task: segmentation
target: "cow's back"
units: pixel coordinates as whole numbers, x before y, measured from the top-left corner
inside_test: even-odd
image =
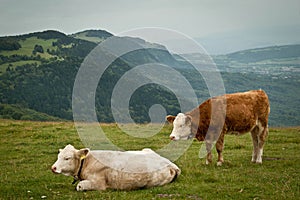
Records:
[[[225,125],[228,131],[233,131],[242,133],[250,131],[257,123],[261,123],[262,126],[266,126],[268,122],[269,106],[269,102],[268,97],[264,91],[260,90],[254,90],[242,93],[228,94],[226,96],[226,114]]]
[[[228,132],[235,132],[242,133],[249,132],[258,121],[260,122],[262,126],[267,126],[269,112],[270,112],[268,96],[263,90],[250,90],[252,91],[231,94],[227,94],[220,96],[211,98],[205,101],[197,108],[187,113],[192,119],[192,132],[196,134],[196,138],[200,141],[203,141],[210,126],[213,129],[226,128]],[[226,113],[224,111],[226,107]]]
[[[129,151],[125,152],[117,151],[104,151],[106,150],[91,151],[83,168],[83,178],[86,178],[90,176],[97,177],[98,182],[105,182],[105,187],[115,189],[124,189],[129,190],[139,188],[163,185],[172,181],[182,171],[172,162],[149,149],[146,149],[142,151]]]

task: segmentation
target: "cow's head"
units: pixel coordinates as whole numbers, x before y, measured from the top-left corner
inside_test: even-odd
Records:
[[[180,113],[176,116],[167,115],[166,119],[168,122],[173,124],[173,129],[171,133],[170,138],[172,140],[185,140],[193,138],[193,135],[191,130],[192,120],[191,122],[191,117],[182,113]]]
[[[78,150],[73,147],[73,146],[69,144],[64,149],[60,149],[59,152],[57,161],[52,165],[51,169],[53,173],[62,174],[66,175],[67,176],[73,176],[76,172],[80,165],[80,160],[86,157],[89,151],[87,148]]]

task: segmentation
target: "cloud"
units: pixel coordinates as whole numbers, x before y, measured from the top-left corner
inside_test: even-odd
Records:
[[[57,0],[47,1],[29,0],[25,1],[9,0],[2,0],[0,10],[0,35],[9,35],[48,29],[54,29],[62,31],[66,33],[73,33],[85,29],[92,28],[105,29],[113,33],[117,33],[126,30],[138,27],[160,27],[172,29],[179,31],[194,37],[202,37],[218,33],[251,29],[288,25],[300,25],[300,2],[297,0],[274,0],[272,1],[250,0],[241,1],[237,0],[189,0],[185,1],[177,0],[154,0],[150,1],[130,0],[125,1],[121,0],[91,0],[87,1],[77,0]]]

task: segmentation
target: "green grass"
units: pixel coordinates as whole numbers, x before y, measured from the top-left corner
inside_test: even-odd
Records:
[[[39,55],[43,58],[49,59],[54,56],[47,53],[47,49],[52,50],[56,50],[57,48],[56,46],[52,46],[52,43],[57,41],[57,39],[47,39],[49,40],[40,39],[36,37],[30,37],[24,40],[20,40],[19,42],[21,46],[21,48],[17,50],[9,51],[2,51],[1,54],[5,56],[18,55],[22,55],[31,56],[34,49],[34,46],[37,44],[42,46],[44,50],[44,53],[37,53],[37,55]]]
[[[17,50],[9,51],[1,51],[0,54],[4,56],[20,55],[21,56],[38,56],[38,54],[41,58],[48,59],[49,59],[57,57],[52,55],[47,52],[47,49],[52,50],[57,50],[57,46],[52,46],[52,43],[57,41],[57,39],[50,39],[44,40],[46,39],[40,39],[36,37],[30,37],[19,41],[21,48]],[[11,66],[11,68],[14,68],[18,66],[22,66],[28,64],[32,64],[36,63],[37,65],[41,65],[41,61],[33,60],[22,60],[24,61],[8,62],[1,65],[0,66],[0,73],[4,73],[8,67],[9,66]],[[36,44],[40,45],[43,47],[44,53],[39,53],[39,52],[34,55],[33,54],[34,47]],[[66,46],[65,48],[70,48]]]
[[[42,195],[49,199],[177,199],[297,199],[300,195],[300,176],[299,172],[300,164],[300,128],[271,128],[265,148],[264,157],[262,166],[250,163],[252,147],[251,138],[249,134],[238,137],[229,135],[225,137],[224,164],[221,168],[216,166],[216,155],[214,151],[214,163],[208,166],[204,164],[206,160],[197,158],[201,143],[194,141],[187,151],[175,162],[182,170],[181,176],[173,183],[160,187],[131,191],[118,191],[114,190],[100,191],[76,192],[75,187],[71,183],[73,178],[60,175],[53,175],[49,168],[56,160],[58,149],[70,143],[79,148],[84,147],[74,127],[72,122],[38,122],[22,121],[0,120],[0,129],[1,139],[0,148],[1,152],[0,157],[0,199],[41,199]],[[169,142],[168,137],[171,130],[171,126],[166,126],[155,136],[148,138],[133,138],[125,134],[114,124],[107,124],[102,126],[103,130],[113,143],[125,149],[140,149],[146,147],[158,149]]]
[[[98,37],[94,37],[86,36],[86,33],[84,32],[82,33],[80,33],[76,34],[74,38],[80,39],[96,43],[99,43],[106,39],[103,39]]]

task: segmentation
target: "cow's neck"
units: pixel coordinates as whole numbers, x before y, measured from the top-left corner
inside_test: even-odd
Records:
[[[85,159],[86,158],[84,158],[80,160],[80,165],[77,171],[77,173],[76,171],[73,177],[74,177],[74,180],[72,184],[74,184],[79,180],[81,180],[81,174],[83,166]]]
[[[195,138],[199,141],[203,141],[205,140],[206,132],[202,132],[204,131],[198,127],[200,126],[194,125],[196,126],[192,126],[192,130],[191,131]]]

